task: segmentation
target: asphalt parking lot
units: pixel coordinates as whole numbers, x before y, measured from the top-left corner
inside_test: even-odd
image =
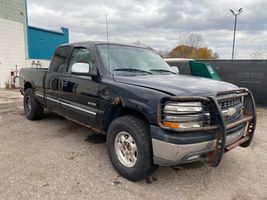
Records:
[[[153,176],[137,183],[131,182],[119,176],[112,166],[107,155],[104,137],[95,133],[89,129],[51,113],[46,113],[44,119],[37,121],[28,121],[24,115],[22,104],[22,97],[17,90],[0,90],[0,199],[75,199],[204,199],[261,200],[267,200],[267,133],[267,109],[259,108],[257,112],[258,120],[254,141],[250,147],[245,149],[239,147],[226,154],[222,162],[217,168],[213,168],[203,163],[197,163],[171,167],[159,167]]]

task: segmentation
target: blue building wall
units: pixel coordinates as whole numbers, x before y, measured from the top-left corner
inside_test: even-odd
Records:
[[[58,32],[44,29],[36,27],[30,26],[28,26],[28,49],[29,59],[51,59],[54,52],[57,46],[61,44],[68,43],[69,41],[69,32],[68,28],[64,28],[64,27],[61,28],[62,32]]]

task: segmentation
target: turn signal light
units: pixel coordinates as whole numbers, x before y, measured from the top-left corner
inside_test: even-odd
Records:
[[[170,122],[164,121],[163,124],[163,126],[168,127],[174,129],[180,128],[180,124],[176,122]]]

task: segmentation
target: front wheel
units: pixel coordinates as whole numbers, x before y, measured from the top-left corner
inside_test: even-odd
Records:
[[[132,181],[138,181],[143,179],[148,176],[154,171],[155,167],[153,163],[153,157],[151,141],[148,125],[145,121],[140,119],[133,116],[123,116],[116,119],[110,124],[107,135],[107,148],[110,159],[112,164],[119,174],[128,179]]]

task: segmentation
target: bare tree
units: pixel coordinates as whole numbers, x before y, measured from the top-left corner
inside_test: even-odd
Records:
[[[141,41],[137,40],[135,41],[131,44],[139,46],[143,45]]]
[[[251,53],[250,56],[251,59],[263,59],[264,57],[264,52],[262,50],[258,50],[256,51]]]
[[[190,35],[180,35],[178,38],[178,42],[180,45],[184,45],[186,46],[198,48],[202,46],[203,40],[201,35],[193,33],[188,34]]]
[[[169,53],[171,53],[167,50],[160,49],[156,51],[158,52],[157,53],[163,58],[168,58],[169,57]]]
[[[203,59],[218,59],[219,57],[218,53],[214,52],[210,49],[209,48],[204,46],[203,43],[203,39],[201,35],[193,33],[191,33],[187,35],[180,35],[178,38],[178,46],[177,46],[170,51],[169,56],[171,57],[184,58]]]

